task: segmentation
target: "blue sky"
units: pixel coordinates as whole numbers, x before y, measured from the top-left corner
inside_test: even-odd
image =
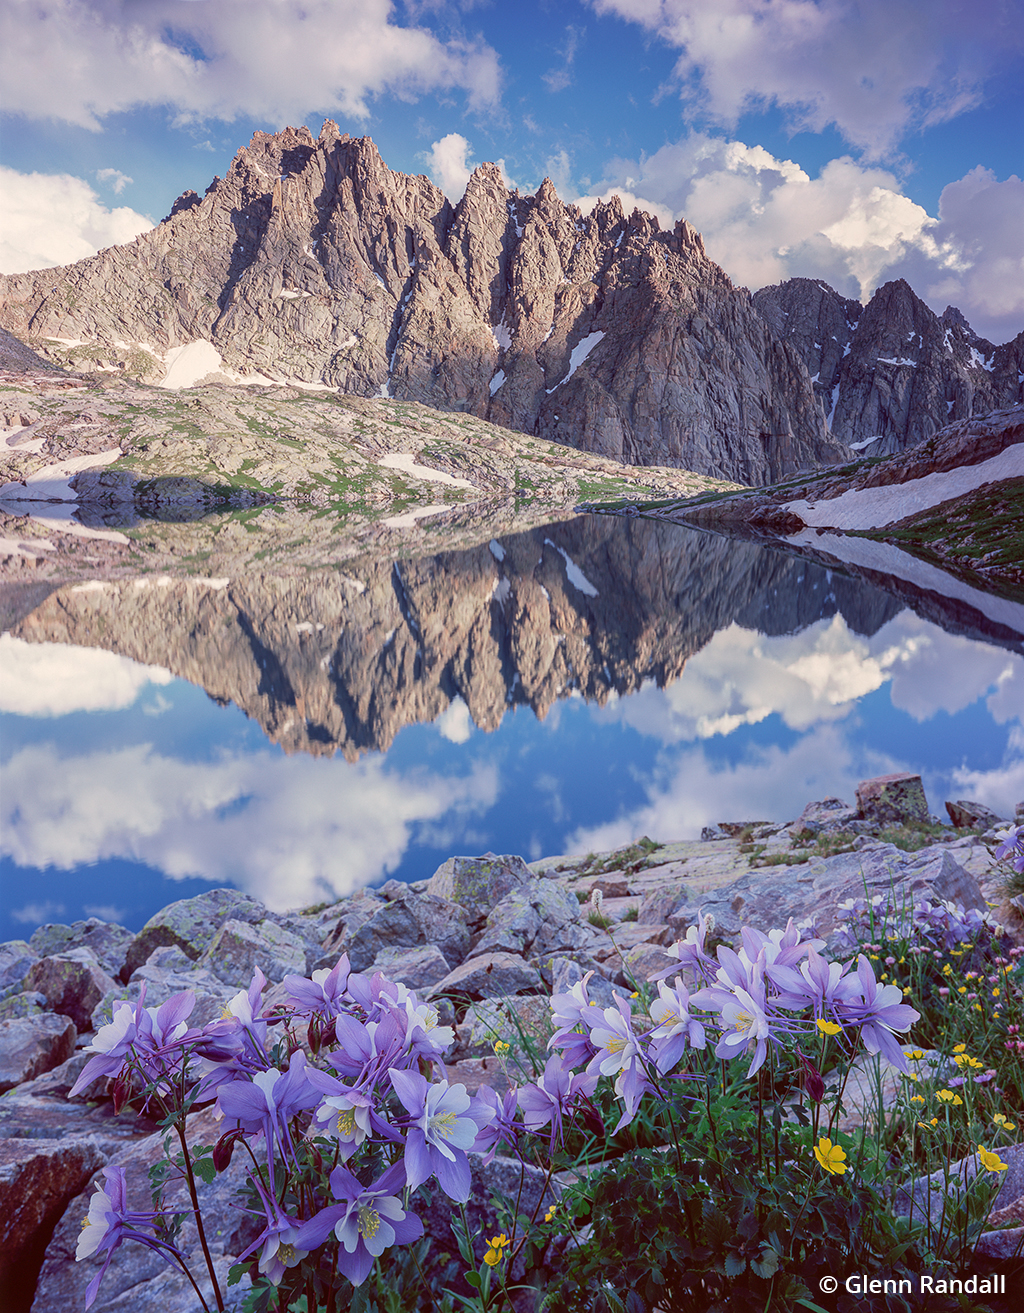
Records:
[[[753,288],[792,276],[822,277],[847,295],[865,296],[886,279],[903,275],[937,311],[957,303],[980,333],[1000,343],[1024,329],[1024,29],[1020,0],[534,0],[514,5],[481,0],[6,0],[0,25],[6,55],[1,187],[5,212],[0,269],[9,272],[76,260],[158,222],[186,187],[202,192],[255,130],[307,123],[316,134],[327,115],[350,133],[372,135],[391,168],[430,174],[456,200],[474,163],[499,159],[511,183],[530,193],[549,175],[564,198],[586,204],[614,189],[669,223],[683,213],[705,236],[709,252],[738,283]]]

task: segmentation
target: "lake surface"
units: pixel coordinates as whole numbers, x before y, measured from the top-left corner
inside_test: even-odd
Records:
[[[989,623],[976,611],[820,566],[784,552],[652,520],[584,516],[430,558],[349,561],[337,569],[186,581],[155,577],[45,589],[18,608],[0,642],[2,825],[0,938],[27,937],[37,924],[96,915],[136,927],[165,903],[219,885],[236,885],[279,909],[318,902],[388,878],[420,879],[453,853],[515,852],[527,858],[611,848],[645,834],[660,840],[694,837],[715,820],[793,819],[808,801],[836,795],[852,802],[858,780],[897,769],[921,772],[933,813],[949,798],[977,798],[1007,816],[1024,793],[1024,628]]]

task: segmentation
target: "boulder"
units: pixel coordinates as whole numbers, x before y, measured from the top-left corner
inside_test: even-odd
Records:
[[[488,915],[483,933],[474,950],[475,954],[502,952],[537,958],[585,946],[589,937],[580,922],[581,909],[577,899],[561,886],[550,881],[532,878],[502,898]]]
[[[61,955],[78,948],[88,948],[93,952],[103,970],[112,977],[119,977],[124,968],[128,953],[136,935],[119,924],[106,922],[96,917],[83,921],[76,921],[72,925],[48,924],[38,927],[31,937],[31,948],[40,956]]]
[[[381,948],[372,965],[372,970],[382,972],[393,981],[402,983],[411,990],[424,993],[448,974],[451,968],[444,956],[434,944],[418,948]]]
[[[201,968],[206,968],[225,984],[241,989],[248,988],[256,967],[260,968],[268,980],[275,983],[290,974],[305,975],[307,962],[306,948],[302,937],[268,920],[255,924],[232,918],[222,924],[197,962]]]
[[[412,895],[379,905],[373,915],[362,923],[354,934],[345,934],[339,941],[332,938],[332,948],[348,953],[352,970],[364,971],[374,963],[382,949],[410,948],[434,944],[449,964],[458,965],[466,958],[471,941],[466,912],[461,906],[433,893]]]
[[[859,811],[863,818],[885,825],[913,823],[927,823],[930,818],[920,775],[904,772],[897,772],[861,782],[857,787],[856,794]]]
[[[12,1019],[38,1015],[49,1010],[45,995],[36,991],[27,991],[9,995],[0,1002],[0,1020]]]
[[[107,993],[118,988],[117,982],[103,970],[91,949],[80,947],[58,955],[41,958],[31,966],[25,978],[25,989],[43,994],[50,1010],[71,1018],[80,1032],[92,1029],[92,1013]]]
[[[456,903],[465,910],[471,923],[483,921],[499,901],[514,890],[534,879],[533,873],[520,856],[513,855],[497,856],[491,852],[479,857],[451,857],[440,866],[429,882],[428,892]]]
[[[596,969],[597,963],[588,964],[569,957],[555,957],[552,962],[551,995],[566,993],[589,972],[590,978],[587,985],[588,997],[597,1003],[602,1008],[613,1006],[616,998],[628,996],[629,991],[611,982]]]
[[[255,899],[232,889],[216,889],[189,899],[179,900],[153,915],[134,939],[126,956],[125,971],[128,976],[145,963],[154,949],[167,945],[177,945],[193,961],[200,957],[224,922],[231,919],[256,925],[267,918],[266,908]]]
[[[67,1017],[48,1012],[39,1016],[11,1019],[0,1022],[0,1092],[6,1091],[64,1062],[74,1051],[77,1035],[74,1023]]]
[[[1005,818],[1000,817],[985,805],[974,801],[945,801],[945,807],[952,825],[957,828],[970,828],[981,827],[986,830],[998,826],[1008,824]]]
[[[793,834],[817,834],[823,831],[841,829],[850,823],[861,819],[858,810],[839,798],[830,797],[820,801],[809,803],[790,828]]]
[[[0,995],[21,991],[24,979],[29,969],[40,955],[31,948],[29,943],[23,940],[11,940],[0,944]]]
[[[604,898],[611,898],[628,897],[631,891],[628,881],[623,875],[614,875],[603,876],[591,882],[588,892],[592,895],[595,890],[599,891]]]
[[[540,1055],[542,1063],[547,1058],[546,1047],[552,1032],[550,998],[546,995],[518,995],[502,999],[486,999],[469,1007],[458,1030],[459,1048],[471,1056],[493,1055],[495,1041],[504,1041],[516,1049],[528,1044]]]
[[[10,1309],[27,1307],[43,1257],[47,1237],[73,1197],[82,1192],[91,1176],[106,1162],[106,1156],[92,1137],[53,1140],[0,1139],[0,1306]]]
[[[456,967],[430,990],[430,997],[446,994],[461,995],[473,998],[500,998],[524,992],[541,992],[544,981],[539,973],[521,958],[506,952],[489,952],[472,958]]]
[[[154,951],[148,962],[134,972],[127,986],[117,986],[103,998],[94,1011],[92,1021],[95,1029],[111,1020],[114,1002],[120,999],[137,1000],[146,986],[146,1007],[157,1007],[173,995],[189,989],[196,995],[196,1005],[189,1018],[190,1025],[200,1026],[220,1016],[226,1004],[239,991],[204,968],[199,968],[177,948],[167,946]]]

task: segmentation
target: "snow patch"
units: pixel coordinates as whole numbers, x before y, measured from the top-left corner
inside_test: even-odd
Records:
[[[506,381],[506,376],[503,370],[498,370],[491,379],[489,385],[489,393],[492,398]]]
[[[506,554],[505,550],[497,540],[492,538],[489,543],[489,550],[497,562],[503,562]]]
[[[898,485],[850,490],[837,497],[811,504],[804,500],[791,502],[783,508],[797,514],[810,527],[828,527],[846,530],[861,530],[881,528],[950,500],[967,494],[989,483],[1024,477],[1024,443],[1016,443],[998,455],[974,465],[963,466],[951,471],[932,473]]]
[[[423,518],[447,511],[449,507],[443,504],[435,504],[429,506],[417,508],[402,514],[383,519],[381,523],[387,527],[396,529],[414,527],[417,521]],[[388,639],[392,638],[395,631],[390,632]]]
[[[568,381],[593,350],[605,336],[604,331],[596,331],[583,338],[572,351],[570,357],[570,367],[565,377],[552,388],[546,390],[548,396],[563,384]]]
[[[452,486],[475,489],[476,485],[464,479],[418,464],[411,453],[388,453],[379,460],[378,465],[385,468],[396,469],[420,479]]]
[[[823,550],[845,562],[891,575],[948,598],[965,602],[983,614],[991,621],[1024,635],[1024,605],[974,589],[946,572],[903,551],[894,545],[866,539],[837,535],[824,539],[811,527],[787,538],[788,542],[798,546],[811,546],[818,551]]]
[[[918,362],[908,359],[900,357],[887,358],[883,357],[879,357],[877,362],[901,366],[905,366],[916,367]]]
[[[587,596],[595,597],[599,595],[598,591],[586,577],[565,550],[546,537],[545,544],[551,546],[563,557],[566,567],[566,574],[568,581],[582,593]]]
[[[510,330],[503,317],[501,322],[496,327],[491,327],[490,331],[496,347],[500,350],[508,350],[511,346],[512,341]]]
[[[504,605],[511,593],[511,586],[508,578],[501,578],[495,580],[492,590],[492,600],[497,601],[500,605]]]
[[[165,377],[156,385],[163,388],[175,389],[192,387],[209,374],[220,371],[222,356],[209,340],[199,339],[168,351],[164,359],[166,370]]]
[[[60,504],[51,503],[32,512],[30,519],[52,531],[70,534],[75,537],[105,541],[127,546],[130,540],[127,536],[115,530],[90,528],[81,524],[72,517],[77,509],[76,505],[64,502]]]
[[[77,493],[70,488],[70,481],[77,473],[89,469],[109,465],[121,456],[120,447],[115,447],[98,453],[70,458],[43,467],[27,476],[24,483],[10,482],[0,486],[0,500],[14,501],[77,502]]]
[[[970,348],[972,364],[989,372],[994,371],[994,353],[991,358],[986,358],[973,344]]]

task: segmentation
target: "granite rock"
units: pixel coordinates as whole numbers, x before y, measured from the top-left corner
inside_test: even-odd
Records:
[[[77,1032],[73,1021],[67,1017],[52,1013],[0,1021],[0,1094],[55,1067],[70,1057],[75,1047]]]
[[[430,944],[415,948],[386,947],[379,950],[370,970],[383,972],[390,980],[402,983],[415,992],[425,994],[451,971],[450,965],[436,945]]]
[[[205,968],[226,984],[239,989],[247,989],[258,966],[269,982],[279,982],[288,974],[305,975],[307,958],[305,944],[299,936],[268,920],[258,924],[231,918],[223,923],[197,961],[199,966]]]
[[[80,1032],[92,1029],[92,1012],[108,992],[116,990],[117,984],[101,967],[94,953],[88,948],[73,948],[58,955],[41,958],[31,966],[25,978],[25,989],[43,994],[50,1010],[71,1018]]]
[[[904,772],[898,772],[864,781],[859,784],[856,791],[859,812],[862,817],[884,824],[927,823],[930,818],[920,775]]]
[[[465,912],[455,903],[433,893],[426,893],[381,904],[371,917],[364,921],[354,933],[332,941],[333,947],[348,954],[351,969],[362,972],[373,964],[382,949],[411,948],[433,944],[449,964],[458,965],[466,958],[470,945],[470,935]]]
[[[48,924],[38,927],[31,937],[31,948],[41,957],[60,955],[77,948],[89,948],[103,969],[111,977],[121,977],[129,950],[135,937],[131,931],[116,923],[106,922],[96,917],[83,921],[77,921],[70,925]]]
[[[543,980],[539,972],[527,964],[522,958],[507,952],[489,952],[473,957],[456,967],[430,990],[431,997],[447,994],[479,999],[484,998],[502,998],[519,993],[540,992],[543,988]]]
[[[106,1156],[91,1136],[57,1140],[0,1139],[0,1305],[6,1308],[27,1305],[43,1258],[46,1236],[61,1217],[71,1199],[81,1192],[91,1177],[105,1162]]]
[[[554,882],[540,879],[531,879],[502,898],[488,915],[482,934],[474,948],[474,955],[496,952],[514,953],[524,957],[540,958],[582,947],[590,939],[580,924],[580,905],[575,897]]]
[[[40,955],[32,949],[29,943],[23,940],[11,940],[0,944],[0,996],[21,992],[28,970]]]
[[[499,857],[492,853],[487,853],[480,857],[453,857],[446,860],[433,875],[428,886],[429,893],[449,900],[464,908],[471,924],[484,921],[491,911],[506,895],[532,880],[533,874],[521,857],[512,855]]]
[[[149,958],[154,949],[169,945],[180,947],[194,961],[203,953],[227,919],[257,924],[266,919],[266,908],[256,900],[235,890],[215,889],[195,897],[170,904],[148,920],[132,943],[126,956],[125,971],[128,977]]]

